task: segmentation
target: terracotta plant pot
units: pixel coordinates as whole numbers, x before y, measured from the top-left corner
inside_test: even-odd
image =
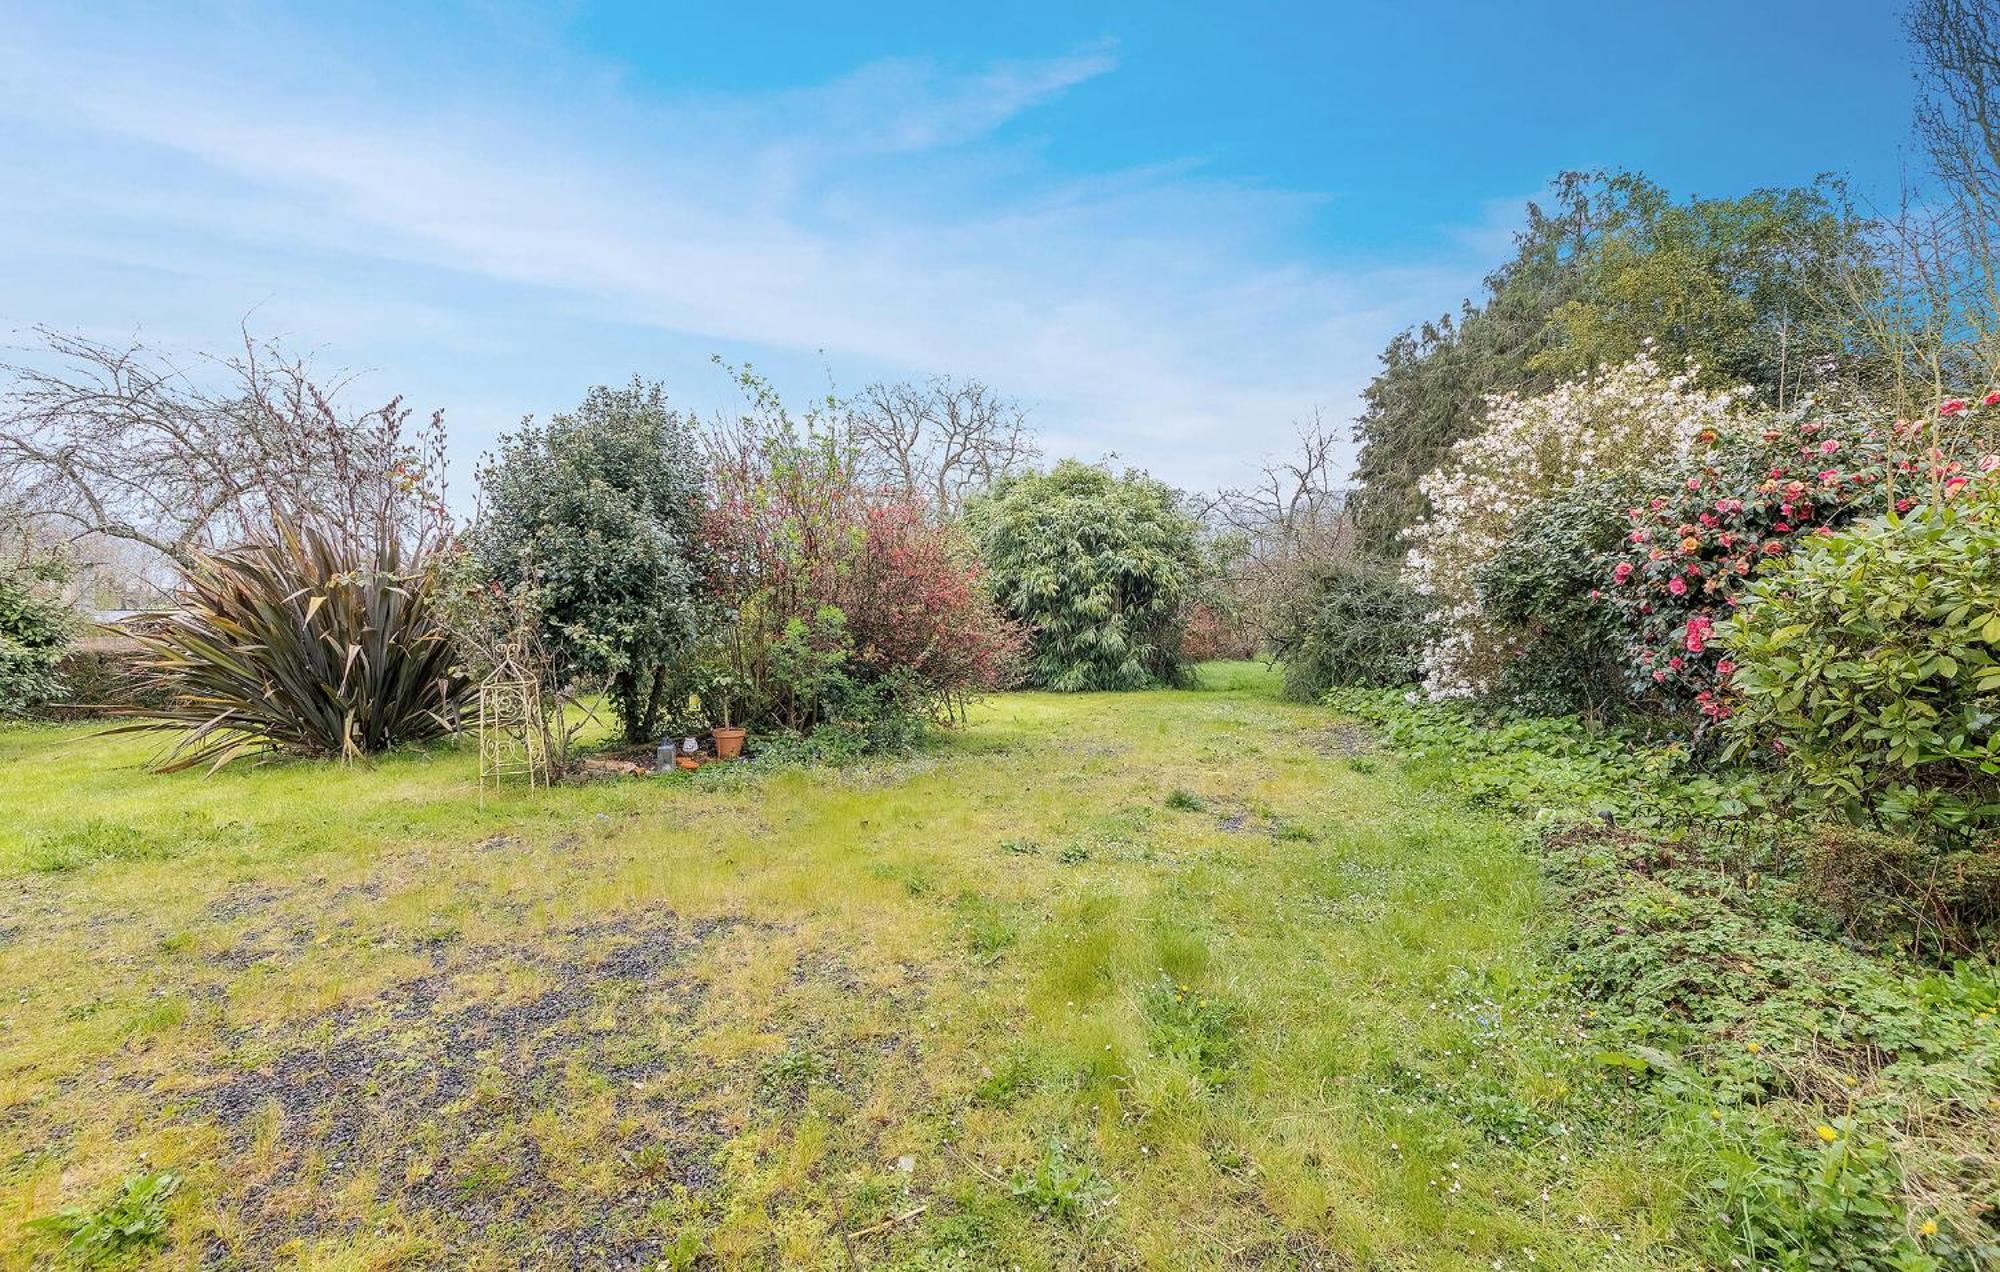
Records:
[[[720,727],[713,730],[713,739],[718,758],[725,760],[735,759],[740,756],[748,730],[741,727]]]

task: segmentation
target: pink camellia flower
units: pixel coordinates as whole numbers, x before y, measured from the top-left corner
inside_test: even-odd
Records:
[[[1705,652],[1705,641],[1709,634],[1712,626],[1711,621],[1706,616],[1696,615],[1688,620],[1684,635],[1684,644],[1688,653],[1699,654]]]
[[[1832,455],[1840,449],[1840,441],[1831,438],[1820,443],[1819,453],[1823,455]]]
[[[1904,497],[1897,500],[1895,505],[1897,512],[1901,513],[1909,511],[1914,505],[1914,500],[1908,497]]]
[[[1689,477],[1686,481],[1686,486],[1689,491],[1699,491],[1701,483],[1699,477]]]
[[[1978,465],[1981,472],[1990,473],[2000,469],[2000,454],[1989,454],[1981,458]]]
[[[1717,662],[1716,669],[1717,673],[1721,676],[1726,677],[1732,674],[1736,668],[1736,664],[1731,660],[1725,658]]]
[[[1603,594],[1601,590],[1596,588],[1591,588],[1588,594],[1590,599],[1595,600],[1602,599]]]
[[[1687,594],[1687,585],[1683,577],[1677,575],[1669,581],[1667,586],[1670,593],[1678,597]]]
[[[1837,484],[1840,479],[1840,472],[1835,469],[1828,469],[1820,472],[1817,476],[1819,481],[1826,484]]]
[[[1793,527],[1787,522],[1782,521],[1775,523],[1773,530],[1779,533],[1789,533]]]
[[[1716,505],[1716,510],[1719,514],[1728,515],[1733,515],[1741,512],[1744,505],[1742,499],[1729,498],[1718,501]]]
[[[1982,400],[1982,404],[1988,406],[2000,405],[2000,391],[1994,391],[1988,393]]]
[[[1667,676],[1665,670],[1655,670],[1652,674],[1656,683],[1665,683]]]
[[[1614,581],[1620,584],[1625,583],[1630,577],[1634,569],[1633,563],[1620,561],[1614,569],[1613,573]]]
[[[1968,482],[1967,478],[1961,476],[1952,478],[1944,483],[1943,492],[1948,496],[1956,495]]]
[[[1683,669],[1684,665],[1684,660],[1678,656],[1674,656],[1669,659],[1669,665],[1672,669],[1677,671]]]
[[[1762,546],[1763,553],[1768,556],[1775,556],[1781,554],[1784,549],[1784,545],[1776,541],[1767,541]]]
[[[1665,498],[1656,496],[1650,502],[1651,510],[1658,511],[1664,508],[1666,504]]]
[[[1946,401],[1939,408],[1938,412],[1940,416],[1948,417],[1963,411],[1967,408],[1967,403],[1963,400],[1954,398]]]

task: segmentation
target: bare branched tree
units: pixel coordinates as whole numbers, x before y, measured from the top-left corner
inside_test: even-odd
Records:
[[[1898,206],[1875,217],[1880,247],[1877,264],[1845,282],[1843,299],[1858,315],[1857,334],[1863,347],[1875,351],[1879,382],[1860,386],[1883,407],[1905,417],[1930,417],[1942,397],[1991,387],[2000,377],[2000,42],[2000,0],[1915,0],[1908,13],[1908,28],[1919,69],[1915,134],[1928,161],[1928,172],[1906,176]]]
[[[852,435],[872,482],[926,505],[941,519],[956,517],[967,496],[1029,466],[1040,455],[1022,408],[978,380],[935,377],[921,383],[872,384],[853,402]]]
[[[1269,637],[1276,629],[1288,598],[1304,585],[1304,572],[1352,554],[1357,546],[1346,491],[1338,486],[1341,433],[1316,407],[1308,418],[1296,424],[1297,444],[1288,455],[1266,458],[1253,482],[1214,493],[1202,509],[1203,519],[1219,535],[1232,541],[1221,581],[1239,621],[1256,637]]]
[[[0,366],[0,482],[15,500],[16,511],[67,539],[99,538],[137,543],[184,568],[204,551],[258,536],[279,516],[347,534],[396,533],[431,540],[450,520],[443,503],[443,435],[440,415],[413,431],[399,399],[356,414],[337,405],[348,379],[319,383],[306,363],[246,334],[242,352],[225,358],[203,357],[188,365],[144,344],[116,345],[38,327],[39,347],[21,351],[21,361]]]

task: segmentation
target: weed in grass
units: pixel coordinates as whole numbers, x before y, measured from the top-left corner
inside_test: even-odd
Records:
[[[96,1207],[73,1206],[31,1222],[30,1229],[62,1239],[64,1256],[81,1266],[94,1268],[117,1267],[128,1263],[163,1240],[168,1228],[167,1203],[181,1187],[181,1176],[165,1171],[127,1174],[116,1196]]]
[[[1016,923],[996,900],[976,893],[964,893],[957,899],[956,908],[964,924],[968,946],[974,955],[991,958],[1016,942],[1018,935]]]
[[[1074,1223],[1095,1214],[1110,1204],[1115,1194],[1110,1185],[1088,1163],[1074,1159],[1060,1143],[1046,1150],[1032,1169],[1014,1172],[1009,1181],[1010,1194],[1019,1202],[1041,1216],[1064,1223]]]
[[[1199,796],[1182,788],[1176,787],[1164,798],[1164,807],[1178,811],[1200,811],[1206,807],[1206,801]]]
[[[1176,1060],[1206,1084],[1220,1085],[1239,1056],[1244,1019],[1240,1008],[1163,976],[1148,987],[1143,1000],[1150,1046],[1154,1054]]]
[[[825,1058],[812,1050],[794,1044],[766,1061],[760,1071],[761,1082],[767,1094],[787,1098],[797,1098],[811,1086],[827,1077],[832,1068]]]
[[[1015,855],[1034,855],[1039,853],[1041,847],[1034,841],[1029,839],[1011,838],[1003,841],[1000,846],[1003,851]]]
[[[1037,1054],[1024,1048],[1016,1048],[1008,1051],[983,1071],[981,1079],[974,1089],[974,1098],[984,1104],[1003,1107],[1013,1103],[1034,1088],[1040,1079],[1042,1064]]]
[[[1088,860],[1090,856],[1089,849],[1081,842],[1072,841],[1064,846],[1057,855],[1057,859],[1060,863],[1070,865],[1079,864]]]

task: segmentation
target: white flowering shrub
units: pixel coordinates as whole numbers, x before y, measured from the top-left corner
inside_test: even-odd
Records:
[[[1516,638],[1484,615],[1473,580],[1529,512],[1587,475],[1674,464],[1687,454],[1696,439],[1741,421],[1750,390],[1707,391],[1694,386],[1694,371],[1668,375],[1655,362],[1649,345],[1627,362],[1563,384],[1540,396],[1495,395],[1487,400],[1484,430],[1455,444],[1439,467],[1419,482],[1430,512],[1410,530],[1406,577],[1432,604],[1432,624],[1422,656],[1423,685],[1432,698],[1465,697],[1489,692],[1516,649]]]

